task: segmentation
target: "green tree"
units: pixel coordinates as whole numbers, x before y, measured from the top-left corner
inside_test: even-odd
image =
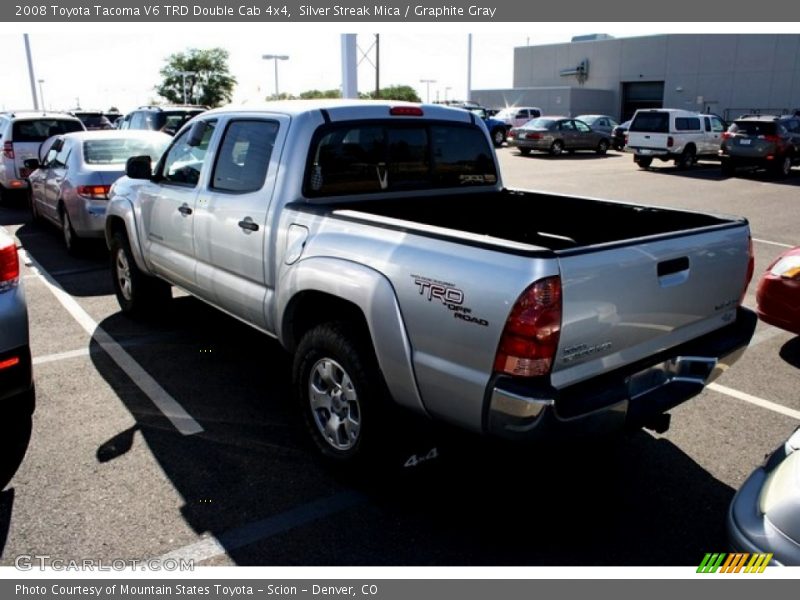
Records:
[[[341,98],[341,91],[338,89],[323,90],[323,91],[314,89],[302,92],[299,96],[300,99],[312,99],[335,98]]]
[[[160,96],[171,102],[184,103],[184,78],[186,87],[185,96],[188,103],[215,107],[231,101],[236,79],[230,74],[227,63],[229,56],[227,51],[221,48],[201,49],[191,48],[186,51],[173,54],[166,59],[166,65],[159,71],[163,82],[154,88]]]
[[[407,85],[392,85],[394,86],[385,87],[380,89],[379,99],[396,100],[414,102],[421,102],[421,100],[412,87]],[[376,97],[374,90],[365,94],[361,94],[361,98],[371,99],[375,99]]]

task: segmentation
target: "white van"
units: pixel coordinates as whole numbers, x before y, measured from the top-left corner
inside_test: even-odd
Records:
[[[717,159],[725,124],[719,117],[680,109],[641,109],[636,111],[627,134],[627,149],[634,154],[634,162],[641,168],[648,168],[655,157],[663,161],[674,160],[677,168],[689,168],[699,159]]]
[[[542,116],[542,112],[540,108],[536,107],[517,107],[511,106],[503,109],[496,114],[493,118],[506,122],[507,131],[514,127],[519,127],[531,120]]]

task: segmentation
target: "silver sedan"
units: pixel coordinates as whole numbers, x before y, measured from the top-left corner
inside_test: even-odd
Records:
[[[605,154],[611,145],[609,137],[596,131],[580,120],[563,117],[540,117],[530,121],[521,127],[511,129],[507,139],[509,146],[517,147],[521,155],[527,155],[532,150],[547,152],[554,156],[560,155],[566,151],[571,152],[578,150],[592,150],[600,154]]]
[[[126,160],[132,156],[149,155],[153,163],[157,161],[172,138],[160,132],[130,130],[122,131],[109,130],[73,133],[55,136],[45,141],[40,149],[39,158],[26,161],[26,167],[37,169],[30,174],[30,206],[34,220],[42,218],[60,226],[67,250],[73,252],[79,249],[81,238],[102,237],[109,189],[114,182],[125,173]]]

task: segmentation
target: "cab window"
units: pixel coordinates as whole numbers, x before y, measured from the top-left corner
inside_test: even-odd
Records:
[[[170,148],[165,157],[161,171],[162,175],[161,182],[191,187],[196,186],[199,180],[203,163],[206,155],[214,127],[214,122],[210,120],[199,145],[191,146],[187,143],[191,129],[185,130]]]
[[[274,121],[233,121],[228,125],[221,143],[214,168],[211,187],[216,190],[237,193],[244,193],[260,190],[264,183],[279,125]]]

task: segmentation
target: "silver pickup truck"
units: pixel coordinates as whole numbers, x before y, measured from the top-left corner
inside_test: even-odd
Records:
[[[469,112],[440,106],[381,102],[329,101],[276,103],[262,108],[209,110],[185,126],[156,166],[146,157],[134,157],[112,190],[105,228],[115,289],[122,311],[133,314],[162,309],[174,285],[275,338],[293,355],[293,384],[311,435],[324,456],[344,463],[361,460],[389,438],[398,407],[469,430],[518,439],[547,438],[641,426],[664,430],[669,422],[665,412],[694,395],[738,358],[752,336],[756,317],[740,305],[754,268],[748,223],[744,219],[504,188],[486,127]]]

